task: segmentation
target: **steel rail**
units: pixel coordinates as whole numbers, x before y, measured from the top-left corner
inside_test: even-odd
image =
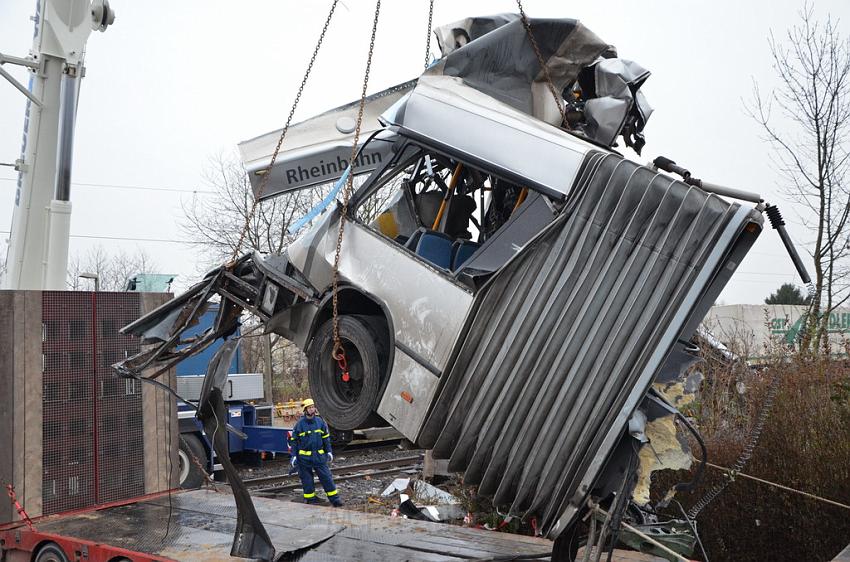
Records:
[[[393,472],[393,470],[412,466],[422,461],[423,455],[416,455],[391,459],[387,459],[338,467],[334,469],[335,480],[342,480],[377,474],[376,469],[390,468],[390,470],[381,471],[381,473]],[[245,486],[254,487],[282,483],[293,483],[294,487],[300,486],[298,476],[286,474],[244,480]],[[270,489],[275,490],[286,489],[286,485]]]

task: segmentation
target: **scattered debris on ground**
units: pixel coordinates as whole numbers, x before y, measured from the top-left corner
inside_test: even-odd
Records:
[[[444,522],[448,524],[523,534],[534,534],[537,521],[525,521],[500,515],[488,500],[477,495],[474,487],[464,486],[460,475],[438,477],[429,482],[424,481],[420,468],[400,468],[398,472],[345,480],[336,483],[344,502],[344,508],[348,510],[403,517],[405,513],[400,507],[406,499],[408,508],[422,515],[424,520]],[[378,447],[373,448],[344,450],[337,453],[331,470],[357,464],[408,457],[423,450],[398,447]],[[248,479],[265,477],[289,473],[288,458],[281,457],[264,461],[259,467],[241,466],[241,477]],[[301,500],[301,488],[282,493],[280,497],[288,497],[297,502]],[[317,490],[319,496],[323,496],[320,485]]]

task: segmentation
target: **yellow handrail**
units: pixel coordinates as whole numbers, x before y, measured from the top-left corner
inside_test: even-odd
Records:
[[[447,202],[455,188],[460,176],[463,167],[462,163],[458,162],[451,179],[445,196],[442,201],[435,220],[432,227],[432,230],[437,230],[443,215]]]

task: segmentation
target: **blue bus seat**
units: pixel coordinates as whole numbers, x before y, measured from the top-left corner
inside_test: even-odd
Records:
[[[416,254],[437,266],[446,269],[451,268],[452,256],[452,248],[453,242],[452,238],[445,234],[436,231],[424,230],[420,236],[416,248]]]
[[[458,240],[454,242],[452,250],[452,265],[451,269],[455,271],[461,267],[465,261],[469,259],[482,244],[469,240]]]

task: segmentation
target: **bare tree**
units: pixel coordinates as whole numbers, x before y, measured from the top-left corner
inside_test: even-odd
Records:
[[[308,395],[307,374],[307,359],[303,352],[292,343],[275,334],[270,335],[271,354],[266,349],[265,336],[258,333],[257,337],[242,338],[241,344],[243,369],[248,372],[272,373],[271,384],[273,397],[275,402],[302,398]],[[244,334],[257,323],[255,319],[247,319],[243,328]],[[270,369],[268,363],[269,358],[271,362]]]
[[[812,257],[814,264],[814,293],[811,305],[811,317],[818,320],[812,323],[803,344],[808,349],[818,350],[828,342],[827,333],[829,313],[850,298],[848,258],[850,251],[847,223],[850,210],[850,187],[847,183],[850,122],[850,38],[841,35],[838,22],[830,17],[817,22],[811,5],[806,3],[800,13],[800,22],[787,31],[781,40],[770,34],[769,43],[775,71],[781,87],[765,98],[755,86],[753,105],[747,109],[752,117],[762,126],[775,150],[777,167],[787,181],[787,194],[801,204],[803,220],[815,235]],[[771,119],[771,111],[776,107],[781,115],[778,123]]]
[[[129,253],[122,250],[111,254],[101,245],[91,248],[86,254],[74,254],[69,261],[66,284],[69,290],[84,290],[93,288],[90,281],[79,276],[84,273],[92,273],[97,275],[100,290],[107,291],[122,291],[126,289],[128,279],[138,274],[155,272],[158,267],[146,251],[140,249],[133,253]]]
[[[205,266],[217,266],[230,258],[237,246],[242,230],[247,222],[247,231],[242,247],[237,249],[242,253],[254,249],[263,253],[280,254],[294,238],[287,232],[288,228],[304,215],[330,191],[331,185],[325,185],[272,198],[262,201],[251,215],[254,197],[247,173],[236,157],[222,154],[211,159],[209,168],[204,172],[204,181],[216,191],[213,196],[193,199],[189,204],[183,204],[185,219],[180,226],[188,242],[197,245]]]

